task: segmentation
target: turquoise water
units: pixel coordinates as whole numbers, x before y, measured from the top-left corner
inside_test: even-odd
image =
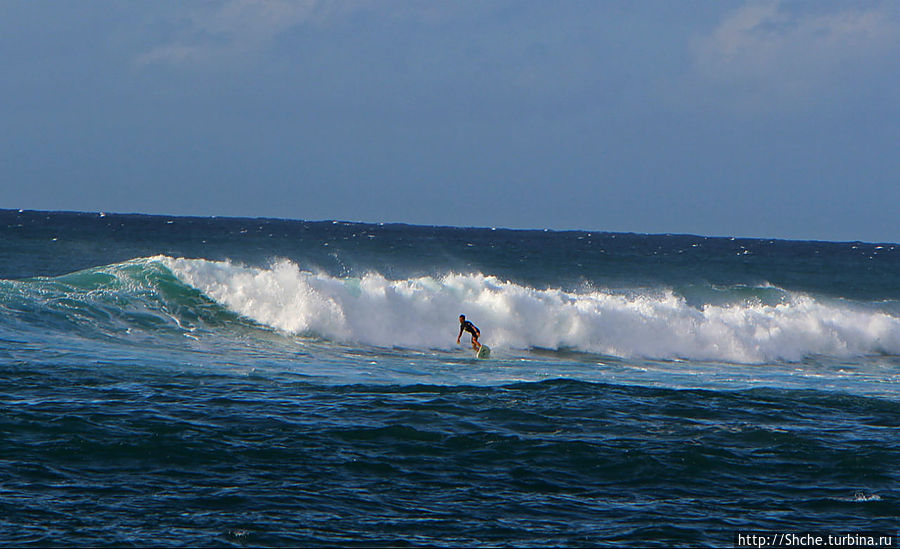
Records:
[[[734,530],[897,531],[900,410],[900,251],[892,244],[769,241],[687,236],[473,229],[249,219],[191,218],[0,211],[0,509],[0,545],[517,545],[731,545]],[[465,346],[455,344],[460,312],[476,322],[493,351],[491,360],[475,360]]]

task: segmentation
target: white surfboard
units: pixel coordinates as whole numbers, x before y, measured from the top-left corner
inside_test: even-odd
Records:
[[[480,348],[475,353],[475,358],[485,359],[490,357],[491,352],[490,348],[486,345],[482,344]]]

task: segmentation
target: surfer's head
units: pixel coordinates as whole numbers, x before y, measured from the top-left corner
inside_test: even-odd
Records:
[[[466,322],[465,321],[465,315],[461,314],[459,317],[460,323]]]

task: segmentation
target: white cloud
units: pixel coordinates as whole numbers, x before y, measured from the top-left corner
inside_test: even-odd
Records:
[[[257,52],[265,48],[281,33],[312,20],[329,10],[321,0],[229,0],[193,8],[183,19],[183,30],[175,40],[160,45],[138,57],[138,64],[157,63],[184,64],[238,58]]]
[[[181,30],[173,38],[138,56],[138,64],[166,63],[175,65],[229,63],[257,55],[265,51],[279,35],[306,25],[324,26],[363,13],[368,17],[430,25],[437,25],[459,19],[468,20],[482,12],[500,9],[502,3],[460,3],[425,0],[226,0],[194,5],[188,13],[170,17],[169,24]]]
[[[737,105],[755,110],[773,105],[814,99],[819,94],[829,95],[834,87],[845,89],[847,80],[862,70],[877,70],[879,63],[894,62],[900,49],[900,25],[887,4],[872,9],[861,9],[849,4],[839,11],[812,13],[788,9],[779,3],[760,3],[752,2],[730,13],[711,33],[696,40],[693,45],[693,77],[703,86],[730,93]]]

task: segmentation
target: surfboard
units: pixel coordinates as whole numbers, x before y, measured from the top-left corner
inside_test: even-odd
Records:
[[[490,352],[491,354],[490,348],[486,345],[482,344],[478,351],[475,352],[475,358],[485,359],[490,357]]]

